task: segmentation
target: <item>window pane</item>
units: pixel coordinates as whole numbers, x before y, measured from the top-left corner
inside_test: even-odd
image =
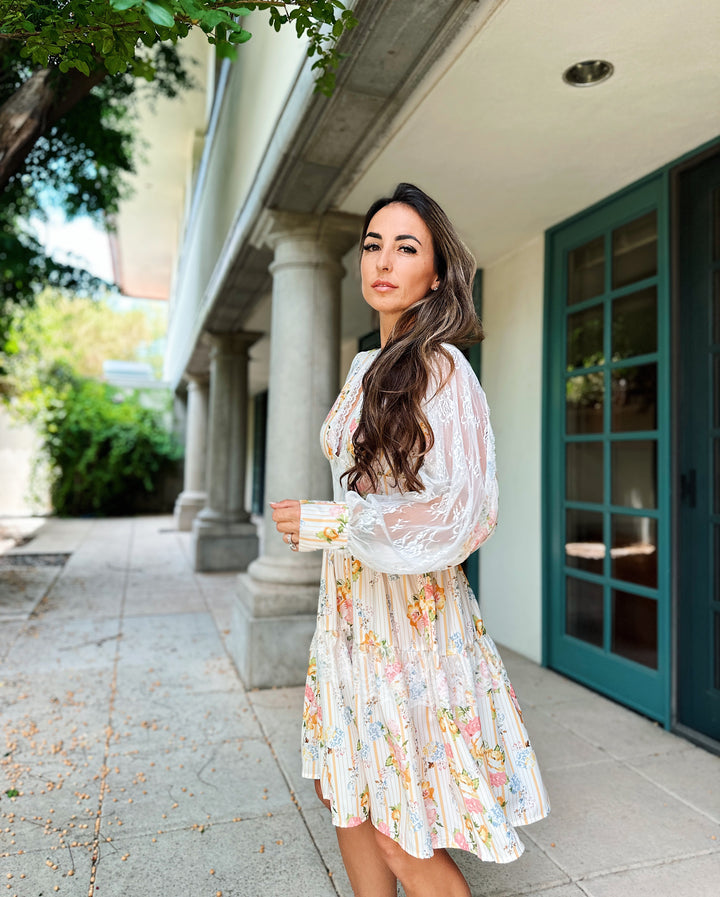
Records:
[[[657,670],[657,602],[653,599],[619,590],[612,590],[612,634],[611,649],[614,653]]]
[[[604,363],[603,346],[603,312],[604,308],[602,304],[567,316],[567,368],[578,368],[595,366]]]
[[[720,188],[716,188],[713,192],[712,196],[713,218],[713,244],[714,248],[713,255],[713,261],[720,261]]]
[[[611,574],[613,578],[619,579],[653,588],[657,588],[657,520],[646,517],[621,515],[612,515],[611,557]]]
[[[616,369],[612,371],[612,430],[618,432],[653,430],[657,428],[657,364],[652,364]]]
[[[584,442],[582,443],[568,443],[566,447],[566,500],[573,501],[594,502],[599,503],[603,502],[604,494],[603,448],[602,442]]]
[[[720,354],[716,354],[713,358],[713,381],[711,385],[712,395],[713,417],[713,427],[720,427]]]
[[[720,439],[715,439],[714,442],[713,475],[714,509],[714,513],[720,514]]]
[[[600,237],[570,252],[568,256],[568,304],[571,305],[602,294],[604,290],[604,238]]]
[[[603,516],[601,512],[572,509],[566,511],[566,541],[565,548],[567,565],[573,567],[602,575],[605,552],[603,529]]]
[[[720,269],[714,273],[713,306],[713,343],[720,343]]]
[[[566,385],[566,429],[568,434],[595,433],[602,433],[603,426],[604,374],[600,371],[589,374],[568,378]]]
[[[652,287],[614,300],[612,304],[612,360],[618,360],[657,351],[657,315],[656,288]]]
[[[720,690],[720,613],[715,612],[713,616],[714,618],[714,678],[714,688]]]
[[[603,643],[603,587],[595,583],[591,583],[571,577],[566,577],[566,633],[577,638],[595,645],[602,647]]]
[[[657,274],[657,220],[656,211],[652,212],[615,230],[612,237],[612,287],[618,288]]]
[[[637,508],[657,508],[657,444],[655,440],[613,442],[611,450],[612,466],[612,483],[611,500],[613,504]]]

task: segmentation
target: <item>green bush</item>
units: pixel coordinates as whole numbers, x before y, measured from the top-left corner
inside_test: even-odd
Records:
[[[115,515],[132,512],[137,496],[154,492],[163,476],[182,456],[182,448],[174,436],[163,426],[160,413],[142,406],[137,391],[127,392],[94,380],[78,377],[68,366],[59,365],[53,371],[49,382],[42,391],[42,401],[36,404],[37,418],[45,452],[51,464],[51,497],[55,512],[61,516],[96,515]]]

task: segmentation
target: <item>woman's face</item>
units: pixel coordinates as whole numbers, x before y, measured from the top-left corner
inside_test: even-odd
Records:
[[[363,244],[361,263],[362,292],[366,302],[380,313],[383,342],[404,310],[427,295],[429,291],[439,285],[439,278],[435,269],[434,250],[431,234],[420,215],[412,208],[400,203],[391,203],[378,211],[371,220]]]

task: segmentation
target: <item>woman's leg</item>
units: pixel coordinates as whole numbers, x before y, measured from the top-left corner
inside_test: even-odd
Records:
[[[373,834],[380,852],[385,863],[401,883],[408,897],[435,897],[439,894],[449,897],[471,897],[471,892],[462,874],[445,849],[436,849],[432,857],[428,859],[418,859],[408,854],[392,839],[373,829]]]
[[[354,893],[355,897],[397,897],[397,883],[396,878],[384,861],[374,836],[374,830],[369,820],[360,825],[350,828],[335,828],[344,865]],[[330,810],[330,802],[323,797],[319,779],[315,781],[315,788],[318,798]]]
[[[375,839],[375,830],[369,819],[359,825],[349,828],[336,827],[338,841],[344,865],[354,893],[354,897],[397,897],[397,878],[386,863]]]

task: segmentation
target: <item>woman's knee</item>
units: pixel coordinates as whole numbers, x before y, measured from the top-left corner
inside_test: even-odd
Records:
[[[410,857],[400,846],[396,841],[380,832],[377,828],[373,827],[373,832],[378,849],[386,864],[397,874],[396,870]]]
[[[319,799],[329,811],[331,809],[331,805],[330,800],[324,797],[322,791],[320,781],[319,779],[314,780],[315,788],[316,793]]]

